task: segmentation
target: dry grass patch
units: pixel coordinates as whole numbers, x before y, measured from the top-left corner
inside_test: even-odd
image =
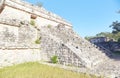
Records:
[[[26,63],[13,66],[7,67],[0,69],[0,78],[99,78],[101,77],[96,77],[92,75],[83,74],[81,73],[77,73],[70,71],[69,71],[62,69],[58,68],[45,65],[40,64],[36,62],[28,62],[30,63]]]

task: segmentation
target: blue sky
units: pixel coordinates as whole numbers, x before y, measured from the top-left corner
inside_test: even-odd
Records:
[[[113,29],[109,28],[109,25],[111,25],[113,21],[120,20],[120,14],[117,13],[118,10],[120,10],[120,0],[25,0],[28,1],[32,3],[36,3],[34,2],[39,1],[43,3],[43,7],[48,10],[52,12],[57,14],[58,15],[71,22],[73,26],[74,31],[76,31],[79,35],[83,37],[88,36],[92,36],[100,32],[111,32],[112,30]]]

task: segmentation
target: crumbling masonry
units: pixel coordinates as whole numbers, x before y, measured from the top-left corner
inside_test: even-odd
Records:
[[[19,0],[0,0],[1,1],[0,4],[0,67],[7,66],[20,63],[32,61],[41,61],[39,60],[49,61],[52,56],[56,55],[58,58],[59,63],[65,65],[69,65],[73,66],[82,67],[92,68],[103,62],[107,60],[108,58],[105,53],[104,53],[98,49],[93,45],[81,37],[73,31],[72,26],[71,24],[59,16],[46,10],[42,7],[35,6],[26,2]],[[36,40],[39,40],[39,43],[36,43]]]

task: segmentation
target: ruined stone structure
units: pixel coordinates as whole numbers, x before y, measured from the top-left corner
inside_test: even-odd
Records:
[[[106,37],[97,37],[89,39],[90,42],[94,44],[97,43],[107,42],[111,40],[110,39]]]
[[[30,23],[35,23],[35,26],[41,27],[39,26],[45,26],[49,25],[56,26],[60,23],[64,24],[67,28],[71,28],[72,27],[71,24],[70,24],[63,19],[57,15],[47,11],[47,10],[43,9],[45,8],[35,6],[26,2],[25,2],[18,0],[1,0],[0,3],[0,66],[12,65],[13,64],[29,61],[37,61],[41,60],[42,53],[40,52],[42,51],[39,44],[37,44],[34,42],[38,39],[39,35],[40,32],[33,26],[31,26],[32,24]]]
[[[39,60],[50,61],[51,57],[56,55],[60,64],[67,65],[75,66],[79,67],[83,67],[92,69],[93,68],[98,67],[99,64],[104,63],[104,61],[108,60],[108,58],[105,53],[104,53],[97,48],[92,44],[86,40],[82,38],[77,34],[73,31],[72,26],[71,24],[59,16],[46,10],[42,7],[35,6],[26,2],[18,0],[1,0],[0,5],[0,67],[7,66],[20,63],[32,61],[41,61]]]
[[[0,25],[1,30],[0,31],[1,41],[0,39],[1,52],[2,54],[5,53],[7,58],[1,59],[3,61],[8,61],[12,63],[15,63],[11,60],[17,59],[16,60],[18,60],[22,57],[26,56],[25,57],[23,60],[27,61],[28,60],[30,56],[31,60],[35,59],[36,60],[49,60],[52,56],[57,55],[59,58],[59,63],[61,64],[77,66],[81,66],[90,67],[90,68],[98,63],[99,63],[103,61],[104,60],[99,58],[102,56],[106,56],[100,52],[100,51],[96,49],[89,43],[83,39],[80,38],[72,29],[72,25],[60,17],[55,14],[51,13],[44,9],[45,8],[35,6],[28,3],[17,0],[18,1],[12,0],[3,0],[1,3]],[[38,40],[36,39],[40,39],[40,44],[35,44],[35,40]],[[18,54],[16,53],[20,53],[20,55]],[[36,59],[34,58],[35,56],[36,58]],[[26,55],[23,54],[28,54]],[[19,58],[19,59],[18,59],[15,58]],[[27,55],[27,59],[26,57]]]

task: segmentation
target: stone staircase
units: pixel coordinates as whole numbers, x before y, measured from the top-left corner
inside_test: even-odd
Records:
[[[41,57],[42,59],[40,60],[44,60],[49,61],[52,56],[57,55],[58,57],[59,63],[63,65],[74,66],[76,66],[82,68],[90,68],[90,70],[89,71],[85,71],[94,74],[98,74],[108,76],[109,74],[111,78],[120,77],[119,69],[120,65],[116,63],[119,63],[119,61],[110,60],[105,54],[104,52],[99,51],[99,49],[95,48],[97,47],[93,45],[84,39],[83,39],[77,35],[74,31],[74,34],[72,30],[72,34],[65,34],[70,31],[65,30],[65,29],[63,30],[68,32],[59,31],[58,33],[58,29],[56,27],[50,28],[44,26],[44,27],[33,27],[38,30],[38,36],[41,37],[41,42],[40,47],[41,53],[39,54],[43,55]],[[74,38],[78,37],[77,38],[77,39]],[[64,38],[66,39],[63,39]]]
[[[18,21],[19,21],[19,23],[14,25],[20,28],[18,29],[21,30],[23,31],[19,33],[20,34],[27,34],[25,35],[32,33],[33,30],[34,30],[36,33],[36,29],[38,33],[37,34],[39,39],[41,36],[41,45],[40,43],[41,51],[41,58],[44,60],[50,60],[51,57],[55,55],[57,55],[59,59],[59,63],[61,64],[74,66],[81,67],[86,67],[91,68],[100,63],[106,59],[108,59],[107,58],[104,53],[103,53],[94,47],[94,46],[84,39],[83,39],[70,28],[64,28],[64,26],[60,27],[58,26],[54,27],[40,26],[30,26],[29,22],[25,21],[14,20],[12,19],[9,21],[14,21],[14,23],[9,23],[5,21],[2,18],[1,24],[4,24],[11,25],[11,26]],[[29,49],[29,45],[30,45],[31,48],[32,45],[29,44],[29,39],[28,42],[24,42],[25,46],[27,46]],[[25,29],[28,29],[26,33],[25,32],[23,33],[24,28]],[[34,29],[32,30],[28,30],[30,29]],[[22,28],[21,26],[22,23]],[[31,34],[34,35],[36,34]],[[28,39],[30,38],[25,38]],[[32,37],[31,35],[30,37]],[[20,38],[22,38],[21,36]],[[27,43],[28,45],[26,45]],[[23,40],[22,41],[23,43]]]
[[[50,27],[50,28],[46,26],[46,27],[44,26],[37,29],[41,29],[40,31],[42,35],[41,35],[43,39],[45,40],[40,42],[43,42],[43,43],[41,47],[44,46],[43,51],[44,49],[48,49],[50,50],[46,50],[44,51],[48,53],[48,58],[53,57],[51,56],[55,55],[59,56],[59,58],[63,57],[64,55],[60,56],[61,54],[59,53],[63,53],[63,54],[66,52],[61,52],[61,48],[62,50],[64,47],[64,51],[66,48],[67,52],[65,53],[69,54],[67,53],[72,52],[74,55],[71,57],[77,57],[75,58],[71,58],[73,59],[77,59],[76,65],[74,66],[84,66],[90,68],[94,67],[95,66],[99,63],[103,62],[103,61],[108,59],[107,56],[96,48],[90,43],[84,39],[83,39],[78,35],[71,29],[62,28],[62,29],[57,28],[57,26],[55,27]],[[64,60],[64,63],[64,64],[68,65],[68,64],[72,65],[71,64],[73,65],[73,61],[72,63],[67,63],[69,62]],[[56,51],[53,49],[51,51],[51,47],[55,47],[54,48],[57,47]],[[65,58],[69,59],[69,55],[66,55],[67,56],[63,58],[67,59]],[[45,45],[49,45],[49,47],[45,47]],[[63,61],[63,60],[59,59],[59,61]],[[46,42],[44,42],[44,41],[45,41],[46,38]],[[49,41],[50,39],[50,43]],[[59,46],[56,46],[57,45]]]
[[[0,23],[2,28],[2,25],[5,25],[18,27],[19,31],[19,36],[21,33],[25,35],[23,35],[21,40],[18,40],[21,42],[15,42],[14,45],[10,43],[8,44],[10,45],[2,45],[2,43],[1,42],[0,49],[1,49],[0,52],[1,59],[0,60],[0,67],[5,66],[16,64],[24,62],[33,61],[43,60],[47,60],[49,61],[52,56],[57,55],[59,63],[65,65],[76,66],[82,68],[83,68],[87,71],[85,72],[93,72],[92,74],[99,73],[107,75],[111,75],[115,76],[110,78],[120,78],[120,62],[118,58],[118,60],[112,59],[112,60],[107,57],[105,53],[96,48],[97,46],[94,45],[90,43],[86,40],[82,38],[71,29],[66,28],[62,27],[57,27],[59,26],[54,27],[40,26],[30,26],[29,22],[27,21],[22,21],[15,19],[10,19],[12,20],[6,19],[2,19],[2,22],[0,18]],[[39,39],[41,36],[41,41],[40,45],[34,43],[34,40],[30,40],[34,37],[36,37],[37,35]],[[89,70],[84,67],[91,68],[93,68],[88,71]],[[31,36],[28,38],[24,36],[29,36],[27,35]],[[15,37],[9,37],[12,39]],[[26,30],[26,32],[23,31]],[[78,68],[77,71],[79,71]],[[27,43],[26,41],[27,39]],[[83,71],[82,69],[81,71]]]

